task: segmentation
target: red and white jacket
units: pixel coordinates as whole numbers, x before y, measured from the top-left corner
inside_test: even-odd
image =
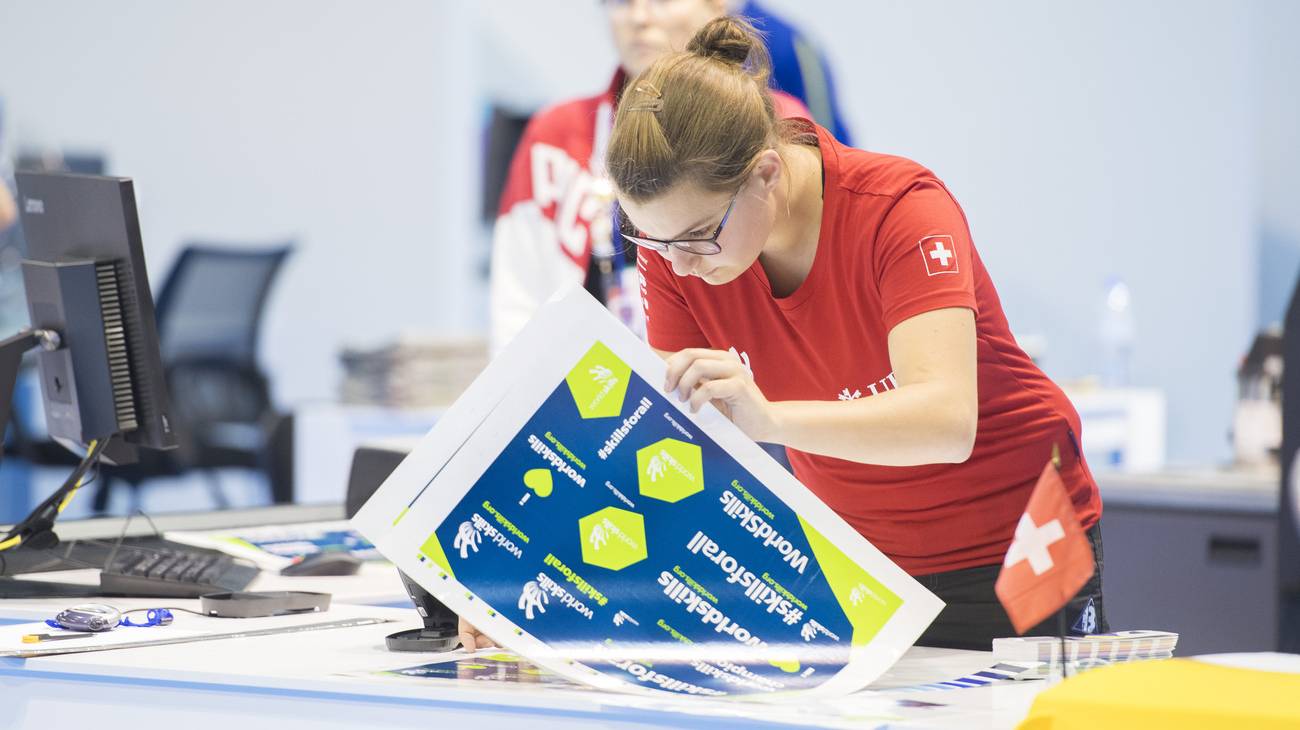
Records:
[[[531,119],[514,154],[494,229],[490,290],[490,332],[492,353],[497,352],[522,329],[535,312],[556,290],[584,282],[591,258],[593,239],[610,237],[612,190],[604,178],[604,154],[612,124],[615,105],[627,76],[619,70],[604,93],[547,107]],[[773,92],[779,117],[810,116],[801,101],[780,92]],[[630,311],[641,312],[639,286],[625,287],[626,294],[635,298]]]

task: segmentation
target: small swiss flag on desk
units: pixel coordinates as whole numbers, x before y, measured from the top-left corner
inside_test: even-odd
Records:
[[[1042,472],[1016,528],[1014,537],[995,585],[995,592],[1017,632],[1021,634],[1044,620],[1067,604],[1091,577],[1095,569],[1092,551],[1078,520],[1056,465],[1050,461]]]

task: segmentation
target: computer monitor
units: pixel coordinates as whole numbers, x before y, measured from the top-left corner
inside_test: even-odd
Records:
[[[16,177],[27,250],[23,271],[32,329],[58,332],[63,344],[57,350],[42,349],[37,356],[49,435],[72,449],[82,449],[91,441],[117,434],[119,443],[158,449],[175,447],[151,291],[147,275],[133,185],[130,179],[59,173],[18,173]]]
[[[98,459],[118,463],[131,461],[138,447],[165,449],[175,445],[150,289],[147,276],[132,183],[130,179],[59,173],[17,173],[20,216],[28,250],[22,264],[31,327],[0,341],[0,429],[10,414],[9,406],[22,353],[36,348],[43,404],[50,436],[84,458],[66,483],[0,539],[0,550],[21,546],[50,547],[58,542],[52,531],[54,520]]]

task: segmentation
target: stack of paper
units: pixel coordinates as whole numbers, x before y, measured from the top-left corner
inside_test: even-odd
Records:
[[[345,348],[340,356],[345,372],[341,395],[343,402],[397,408],[429,408],[445,406],[453,402],[487,364],[487,342],[481,338],[452,339],[406,334],[393,343],[375,348]]]
[[[1067,660],[1078,667],[1146,659],[1172,658],[1178,638],[1178,633],[1149,630],[1131,630],[1111,633],[1065,638],[1064,643]],[[1062,641],[1059,637],[1014,637],[995,639],[993,643],[994,658],[998,661],[1019,662],[1041,662],[1049,665],[1060,661]]]

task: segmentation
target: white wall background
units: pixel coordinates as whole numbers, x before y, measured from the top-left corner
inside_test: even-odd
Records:
[[[1280,1],[1265,4],[1253,18],[1255,68],[1253,90],[1256,101],[1256,157],[1259,171],[1257,209],[1259,304],[1258,318],[1261,326],[1282,322],[1300,267],[1300,45],[1296,38],[1300,25],[1300,3]]]
[[[1055,378],[1073,378],[1102,370],[1097,314],[1106,277],[1120,275],[1132,289],[1138,336],[1132,371],[1137,384],[1161,386],[1168,392],[1170,457],[1177,461],[1209,461],[1226,457],[1235,365],[1254,330],[1256,188],[1252,78],[1255,66],[1250,22],[1255,6],[1246,3],[1157,0],[1072,3],[1013,0],[842,3],[835,12],[816,12],[834,4],[782,1],[771,4],[799,13],[826,47],[840,78],[844,102],[862,145],[911,157],[931,167],[948,183],[967,211],[974,235],[1017,334],[1042,333],[1049,341],[1044,367]]]
[[[263,333],[263,355],[281,402],[332,397],[340,374],[335,353],[344,341],[376,341],[405,327],[476,331],[486,317],[472,274],[477,238],[479,112],[475,68],[475,16],[468,4],[414,0],[327,2],[320,0],[226,0],[215,2],[146,0],[18,2],[0,2],[0,96],[4,96],[11,148],[20,145],[107,151],[111,173],[135,177],[152,284],[159,285],[182,241],[193,239],[257,243],[293,238],[300,243],[273,295]]]
[[[522,108],[603,88],[614,65],[600,8],[593,0],[492,0],[476,4],[437,0],[222,2],[0,2],[0,90],[17,143],[107,149],[113,172],[137,177],[151,268],[160,278],[182,238],[202,237],[257,241],[296,235],[302,245],[271,305],[263,352],[285,403],[332,396],[338,375],[334,354],[343,341],[380,339],[408,326],[471,332],[482,327],[484,299],[474,274],[483,246],[477,217],[477,164],[484,99],[491,97]],[[1139,336],[1133,369],[1137,384],[1165,387],[1170,401],[1170,456],[1180,463],[1225,459],[1236,363],[1266,308],[1261,280],[1278,271],[1288,295],[1300,251],[1296,78],[1300,60],[1287,35],[1300,13],[1288,0],[1092,2],[766,0],[822,42],[835,70],[845,111],[862,146],[912,157],[934,169],[958,194],[1017,333],[1047,336],[1046,369],[1056,378],[1075,378],[1101,369],[1096,312],[1105,278],[1119,274],[1132,288]],[[1261,231],[1279,229],[1294,248],[1290,269],[1261,262]]]

